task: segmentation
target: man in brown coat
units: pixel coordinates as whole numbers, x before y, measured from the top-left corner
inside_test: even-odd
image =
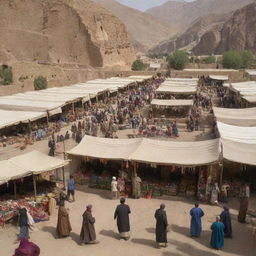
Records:
[[[86,210],[83,215],[83,221],[80,236],[81,245],[82,243],[89,244],[95,244],[99,242],[96,239],[96,235],[94,226],[95,220],[95,219],[92,215],[92,205],[88,205],[86,208]]]
[[[58,218],[56,232],[59,238],[64,237],[70,236],[69,235],[71,230],[72,230],[69,218],[69,214],[67,210],[64,205],[64,200],[60,201],[60,204],[58,212]]]

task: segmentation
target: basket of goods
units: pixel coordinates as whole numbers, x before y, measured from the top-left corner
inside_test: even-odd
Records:
[[[186,196],[195,196],[196,192],[196,186],[194,185],[188,185],[187,188],[186,192]]]

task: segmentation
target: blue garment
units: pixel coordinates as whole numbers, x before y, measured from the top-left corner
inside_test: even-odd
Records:
[[[29,227],[27,225],[23,225],[21,226],[20,227],[20,232],[18,236],[18,240],[21,240],[23,238],[28,238],[29,236]]]
[[[211,246],[216,249],[219,249],[223,247],[224,245],[224,224],[221,222],[214,222],[211,227],[212,232],[211,239]]]
[[[75,183],[74,179],[69,179],[68,182],[68,190],[72,191],[75,190]]]
[[[201,217],[205,216],[204,215],[204,213],[201,208],[197,207],[193,208],[192,208],[190,212],[191,217],[191,221],[190,230],[191,236],[200,236],[202,230]]]
[[[220,218],[221,218],[220,220],[224,225],[224,231],[225,237],[231,238],[232,236],[232,229],[231,218],[229,210],[227,207],[224,207],[224,211],[221,213]]]

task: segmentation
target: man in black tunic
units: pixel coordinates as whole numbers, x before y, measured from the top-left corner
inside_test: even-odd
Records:
[[[129,206],[125,204],[125,198],[121,198],[120,201],[121,204],[117,206],[117,207],[114,214],[114,219],[117,219],[117,224],[118,230],[122,239],[128,240],[130,237],[130,233],[129,235],[130,228],[129,215],[131,212]]]
[[[156,223],[156,236],[157,248],[161,248],[159,247],[163,244],[164,247],[167,247],[167,231],[168,223],[166,213],[164,209],[165,209],[165,205],[163,204],[161,204],[159,209],[157,209],[155,213]]]

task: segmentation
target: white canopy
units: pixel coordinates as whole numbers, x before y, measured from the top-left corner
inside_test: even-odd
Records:
[[[256,144],[256,127],[244,127],[231,125],[222,123],[217,121],[217,124],[218,128],[221,138],[228,140],[235,141],[240,143],[251,144]]]
[[[168,78],[164,81],[182,82],[198,82],[199,79],[197,78]]]
[[[247,102],[255,104],[253,103],[256,103],[256,93],[255,95],[247,96],[249,95],[243,96],[243,100],[244,98]]]
[[[227,108],[222,108],[214,107],[213,110],[215,115],[217,119],[217,121],[227,124],[241,126],[256,126],[256,108],[233,109]]]
[[[195,94],[197,90],[197,88],[195,87],[184,87],[186,86],[182,87],[171,87],[165,86],[161,86],[155,91],[158,93],[162,93],[179,94]]]
[[[34,151],[21,155],[8,159],[9,160],[0,161],[0,183],[1,183],[27,176],[34,174],[38,174],[60,168],[68,164],[69,162],[68,160],[56,159],[58,158],[48,156],[35,150]]]
[[[252,144],[242,143],[235,141],[225,139],[221,138],[221,142],[223,147],[223,157],[228,160],[231,161],[256,166],[256,144]]]
[[[33,121],[41,118],[46,117],[46,112],[32,112],[16,111],[0,110],[0,129],[6,127],[19,124],[20,123],[28,123],[29,121]]]
[[[220,147],[219,149],[219,139],[205,141],[185,142],[164,141],[160,140],[148,139],[143,139],[142,143],[141,143],[137,149],[130,157],[131,160],[142,162],[162,164],[166,164],[185,165],[189,166],[194,165],[203,165],[213,163],[219,160]]]
[[[256,76],[256,70],[254,69],[247,69],[246,72],[247,73],[251,76]]]
[[[210,77],[209,75],[210,79],[215,80],[224,81],[228,81],[229,80],[228,76],[222,75],[210,75]]]
[[[203,165],[212,163],[218,161],[220,149],[218,139],[206,141],[194,142],[184,142],[162,141],[151,139],[110,139],[87,136],[85,136],[81,142],[74,148],[67,153],[71,155],[87,156],[97,158],[124,160],[133,160],[143,162],[162,164],[191,165]]]
[[[170,106],[168,107],[175,106],[177,107],[182,106],[192,106],[193,104],[193,100],[186,100],[180,99],[172,100],[158,99],[154,99],[151,101],[151,105],[164,106]]]
[[[142,139],[113,139],[94,137],[85,135],[80,143],[75,147],[68,152],[68,154],[75,155],[88,156],[96,158],[116,159],[128,159],[132,152],[134,152],[140,143]]]

